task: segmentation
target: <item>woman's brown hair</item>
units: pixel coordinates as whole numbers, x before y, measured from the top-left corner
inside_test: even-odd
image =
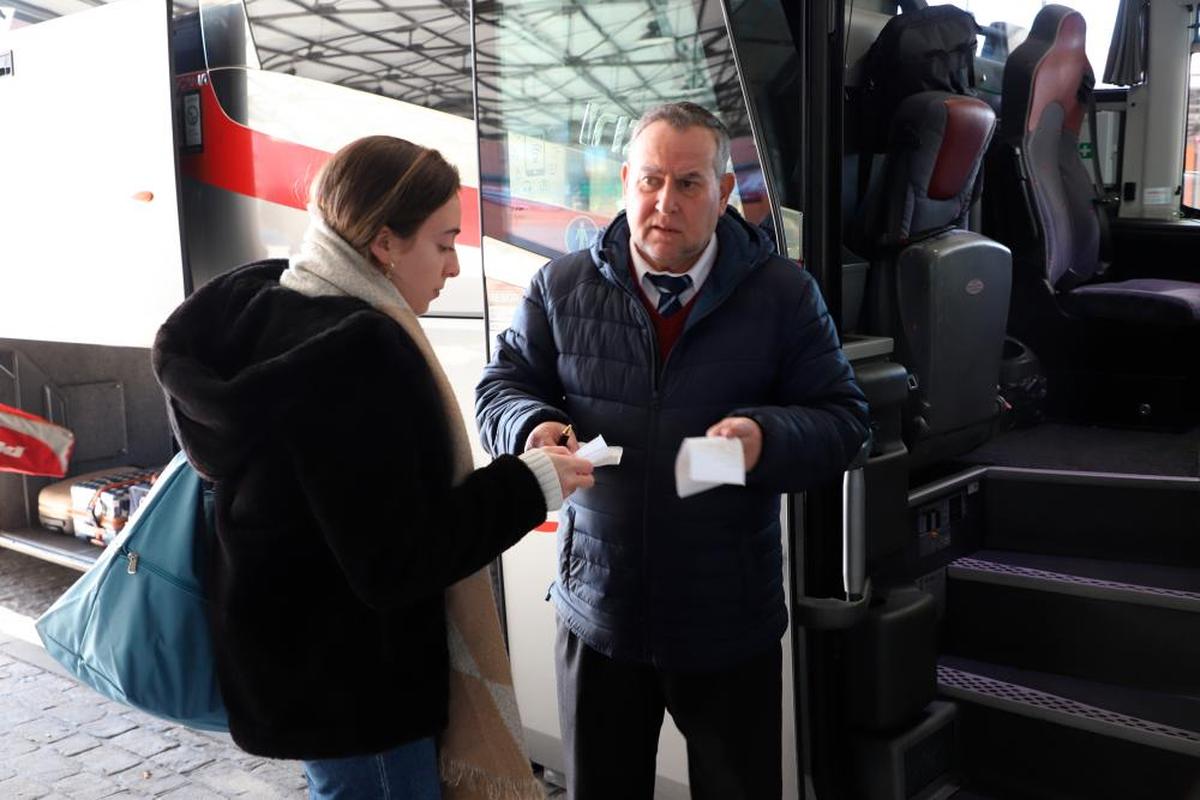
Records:
[[[410,237],[430,215],[446,203],[459,190],[460,180],[457,170],[437,151],[391,136],[378,135],[361,138],[343,147],[330,158],[313,184],[312,200],[329,226],[359,252],[369,256],[369,244],[385,225],[401,237]]]

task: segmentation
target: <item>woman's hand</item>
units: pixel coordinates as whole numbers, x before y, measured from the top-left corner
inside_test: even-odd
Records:
[[[593,471],[594,467],[590,461],[572,455],[566,446],[549,446],[539,448],[548,455],[555,467],[562,490],[564,500],[577,489],[593,487],[594,483]]]

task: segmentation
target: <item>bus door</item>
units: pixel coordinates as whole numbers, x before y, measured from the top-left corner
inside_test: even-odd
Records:
[[[164,6],[157,0],[126,0],[63,15],[24,3],[0,16],[0,145],[2,155],[0,209],[0,401],[69,427],[76,435],[70,475],[120,466],[164,464],[171,454],[166,409],[150,370],[149,349],[158,326],[185,295],[170,80],[169,26]],[[0,545],[83,570],[100,549],[41,526],[38,507],[39,491],[53,480],[0,473]]]
[[[771,209],[762,153],[744,96],[743,79],[721,5],[700,0],[666,0],[662,2],[578,3],[549,11],[521,4],[478,2],[475,8],[484,268],[490,340],[507,327],[531,277],[548,259],[588,246],[622,207],[621,170],[633,125],[644,110],[664,101],[690,100],[715,112],[729,128],[732,138],[732,167],[738,182],[731,202],[750,220],[779,232],[782,221]],[[515,686],[532,759],[556,771],[563,768],[554,674],[554,610],[545,595],[555,576],[557,520],[552,519],[503,555],[503,594]],[[657,798],[688,797],[685,742],[667,716],[659,746]],[[790,640],[785,643],[784,796],[799,796]],[[792,227],[785,236],[786,251],[798,255],[798,212],[783,220]]]

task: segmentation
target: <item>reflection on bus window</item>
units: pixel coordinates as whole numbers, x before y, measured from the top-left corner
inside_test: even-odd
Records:
[[[730,128],[736,187],[731,203],[757,224],[770,218],[765,186],[719,4],[689,0],[664,0],[565,6],[484,2],[476,4],[481,174],[484,234],[548,258],[585,246],[622,208],[620,173],[633,125],[645,109],[666,101],[689,100],[710,109]],[[487,263],[489,276],[505,272]]]
[[[791,28],[780,4],[771,0],[744,0],[730,7],[729,23],[737,48],[743,83],[760,127],[763,168],[774,190],[774,198],[779,207],[782,236],[775,236],[779,249],[793,260],[801,261],[801,213],[803,193],[802,175],[804,131],[799,104],[793,100],[801,95],[801,71],[797,46],[792,37]],[[767,195],[766,186],[756,186],[756,194],[766,214]],[[744,192],[744,203],[750,205],[749,192]]]
[[[469,12],[467,0],[349,0],[317,3],[314,10],[268,0],[201,0],[205,26],[231,23],[241,16],[242,6],[252,35],[245,38],[249,45],[245,52],[209,53],[209,68],[237,66],[282,73],[375,94],[472,120],[473,115]],[[231,4],[237,7],[237,14],[217,10]],[[208,38],[224,42],[234,41],[227,35]]]

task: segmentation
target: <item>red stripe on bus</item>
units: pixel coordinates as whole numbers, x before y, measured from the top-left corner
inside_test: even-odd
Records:
[[[536,532],[545,533],[553,533],[557,531],[558,525],[557,521],[547,521],[532,529]]]
[[[203,131],[203,149],[200,153],[182,155],[181,165],[185,174],[199,181],[222,189],[301,210],[306,209],[310,183],[331,153],[268,135],[240,124],[229,118],[219,104],[210,82],[200,87]],[[480,247],[478,191],[475,187],[461,186],[459,193],[462,210],[462,229],[457,242],[468,246]]]

